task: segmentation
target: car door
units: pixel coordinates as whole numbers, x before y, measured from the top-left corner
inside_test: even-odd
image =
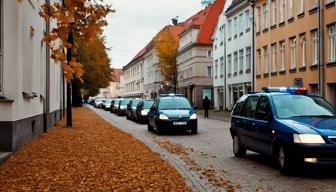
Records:
[[[273,128],[273,117],[269,100],[266,96],[261,96],[259,100],[257,105],[255,119],[255,125],[256,129],[258,132],[258,142],[257,140],[259,151],[264,154],[271,155],[271,149],[273,137],[273,132],[272,134]]]
[[[140,101],[137,106],[136,108],[136,112],[135,115],[136,113],[136,118],[139,118],[141,114],[142,106],[144,102],[145,101]]]
[[[255,118],[254,120],[255,114],[256,106],[259,99],[259,95],[251,95],[253,96],[249,96],[244,104],[239,121],[240,126],[240,130],[239,134],[244,145],[248,148],[252,150],[256,150],[257,148],[255,141],[257,140],[258,133],[255,126]]]
[[[148,122],[150,126],[155,127],[155,120],[158,107],[159,101],[160,100],[156,99],[153,104],[149,112],[148,113]],[[153,110],[154,109],[156,110]]]

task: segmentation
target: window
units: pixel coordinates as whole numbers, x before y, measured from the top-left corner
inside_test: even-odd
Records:
[[[250,29],[251,22],[250,21],[250,11],[248,10],[246,11],[245,12],[245,26],[246,30]]]
[[[272,53],[271,57],[272,67],[272,72],[276,72],[276,44],[273,44],[271,47],[271,55]]]
[[[285,71],[285,42],[283,41],[284,42],[280,42],[280,71]]]
[[[243,13],[239,15],[239,31],[240,29],[239,33],[243,33],[244,28],[243,25]]]
[[[243,50],[242,48],[240,51],[239,49],[239,73],[242,73],[243,71],[243,53],[244,55]]]
[[[319,47],[318,43],[319,45],[318,34],[318,30],[316,30],[312,32],[313,45],[312,46],[313,50],[312,57],[312,65],[316,65],[318,64],[319,56],[318,58],[319,51],[318,53],[319,49]]]
[[[332,3],[336,0],[326,0],[326,4]]]
[[[336,60],[336,24],[334,24],[329,27],[329,62],[335,62]]]
[[[228,22],[228,38],[231,38],[232,36],[232,22],[230,19]]]
[[[208,77],[212,77],[212,68],[213,67],[209,66],[207,68],[207,75]],[[183,79],[182,77],[181,79]]]
[[[268,52],[268,48],[266,45],[263,49],[264,53],[264,61],[263,59],[264,63],[264,73],[266,74],[270,71],[268,70],[269,68],[269,63]]]
[[[242,96],[239,100],[235,106],[233,111],[233,115],[240,115],[244,106],[244,104],[246,100],[247,96]]]
[[[296,40],[295,38],[291,38],[290,41],[290,57],[291,69],[295,69],[296,67]]]
[[[304,13],[304,0],[299,0],[299,4],[298,13],[300,14]]]
[[[318,7],[318,4],[319,0],[311,0],[312,2],[312,8],[314,8]]]
[[[256,119],[263,120],[268,120],[272,117],[272,113],[270,107],[269,102],[267,98],[268,97],[262,96],[261,96],[257,105],[256,109],[256,113],[255,115]]]
[[[257,55],[256,62],[257,66],[255,67],[257,67],[256,72],[257,70],[257,75],[260,75],[261,69],[261,51],[259,48],[257,51]]]
[[[280,10],[279,11],[279,22],[282,23],[284,22],[285,16],[285,0],[280,0],[279,3]]]
[[[256,14],[255,12],[256,16],[255,14],[256,20],[256,31],[257,33],[260,32],[261,24],[260,25],[261,14],[260,7],[257,7],[256,10]]]
[[[300,38],[300,65],[301,67],[305,67],[306,65],[306,42],[305,35],[301,35]]]
[[[232,56],[230,53],[227,57],[228,63],[228,74],[231,74],[232,72]]]
[[[246,70],[249,71],[251,70],[251,47],[247,47],[246,50]]]
[[[263,4],[263,29],[267,29],[269,25],[268,20],[268,3],[264,3],[266,4]]]
[[[207,57],[212,58],[212,51],[210,50],[208,50],[207,55]]]
[[[234,52],[234,74],[237,74],[238,70],[238,53],[236,52]]]
[[[271,4],[272,8],[272,18],[271,16],[272,20],[272,26],[276,25],[276,19],[277,11],[276,0],[272,0]]]
[[[215,77],[216,78],[217,78],[218,72],[218,60],[216,60],[215,63],[215,75],[214,73]]]
[[[294,5],[293,0],[288,0],[288,19],[292,19],[294,15]]]
[[[237,17],[235,17],[234,20],[233,33],[234,37],[236,37],[238,32],[237,27],[238,29],[237,25],[238,25],[237,21]]]
[[[251,96],[246,100],[243,110],[241,111],[241,115],[246,117],[250,117],[253,118],[255,114],[256,107],[259,97],[257,96]]]
[[[223,77],[224,73],[224,59],[222,56],[220,59],[220,76]]]

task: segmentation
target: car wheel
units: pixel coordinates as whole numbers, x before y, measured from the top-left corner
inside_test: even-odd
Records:
[[[276,157],[277,157],[279,168],[281,172],[282,173],[287,175],[293,173],[294,169],[295,168],[294,163],[292,159],[289,154],[288,150],[285,146],[281,145],[280,145],[277,151],[278,152]]]
[[[153,131],[153,129],[148,122],[148,131],[151,132]]]
[[[241,145],[239,137],[236,134],[233,138],[233,152],[236,157],[245,157],[246,155],[246,149]]]
[[[156,134],[161,135],[162,135],[162,131],[159,126],[155,125],[155,129],[154,127]]]
[[[128,115],[128,113],[126,113],[126,119],[129,120],[130,119]]]

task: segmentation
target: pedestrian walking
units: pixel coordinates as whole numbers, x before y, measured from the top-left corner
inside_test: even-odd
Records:
[[[206,95],[205,98],[203,100],[204,116],[206,118],[208,118],[209,114],[208,116],[208,111],[210,107],[211,102]]]

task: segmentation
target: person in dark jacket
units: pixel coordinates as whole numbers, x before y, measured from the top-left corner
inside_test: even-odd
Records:
[[[210,107],[211,102],[206,95],[205,98],[203,100],[204,116],[206,118],[208,118],[208,111]]]

